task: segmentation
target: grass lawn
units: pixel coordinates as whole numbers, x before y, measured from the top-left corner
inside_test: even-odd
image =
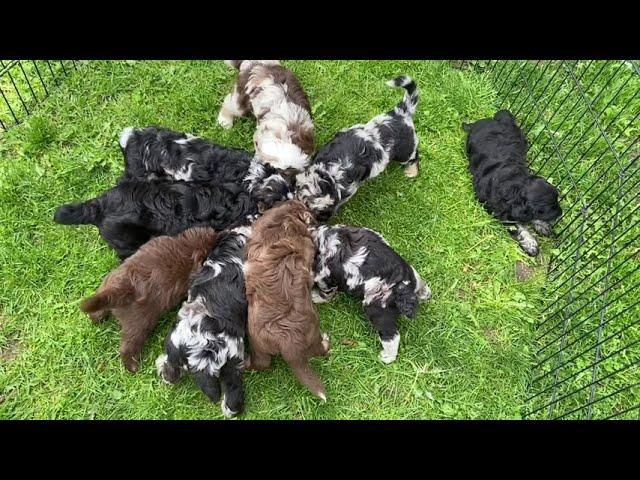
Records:
[[[355,419],[520,418],[532,359],[533,325],[538,321],[546,255],[530,260],[497,221],[492,220],[475,200],[468,171],[461,122],[494,114],[495,97],[490,83],[474,72],[454,70],[445,62],[371,61],[284,61],[300,79],[313,105],[318,147],[323,145],[339,130],[364,121],[395,106],[404,93],[383,83],[398,74],[412,75],[422,89],[416,120],[422,159],[420,177],[408,180],[395,164],[360,190],[332,221],[377,229],[422,275],[433,289],[433,301],[422,305],[418,318],[400,320],[401,341],[399,359],[388,367],[377,360],[380,340],[363,317],[358,301],[345,295],[319,307],[322,329],[330,334],[333,345],[331,358],[312,361],[327,386],[328,402],[322,405],[300,385],[280,358],[269,371],[246,373],[247,419]],[[221,62],[182,61],[180,62],[90,62],[74,74],[22,123],[0,138],[0,418],[191,419],[222,418],[219,406],[211,404],[187,376],[174,388],[161,383],[153,365],[176,314],[169,312],[146,344],[139,373],[127,373],[118,357],[119,326],[112,320],[95,327],[77,306],[119,262],[93,226],[67,227],[52,223],[53,211],[59,204],[90,198],[112,186],[124,168],[117,138],[123,127],[157,125],[196,134],[222,144],[250,149],[255,120],[242,118],[228,132],[217,125],[216,116],[223,98],[230,90],[236,75]],[[552,247],[543,242],[543,253]]]

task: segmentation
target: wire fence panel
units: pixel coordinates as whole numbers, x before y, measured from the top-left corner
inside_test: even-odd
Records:
[[[537,326],[534,364],[525,416],[531,418],[579,419],[640,418],[640,161],[640,70],[638,61],[506,61],[474,62],[474,67],[483,72],[494,84],[500,107],[513,111],[529,140],[529,161],[534,171],[547,178],[560,189],[564,213],[556,227],[556,244],[550,255],[544,312]]]
[[[35,105],[47,97],[53,88],[59,85],[62,79],[80,68],[84,62],[69,60],[0,60],[0,132],[6,131],[13,126],[19,124],[28,116]]]

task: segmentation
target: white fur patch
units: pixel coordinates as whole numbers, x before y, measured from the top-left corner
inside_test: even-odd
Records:
[[[121,133],[119,139],[120,146],[124,149],[125,149],[129,139],[133,134],[134,130],[134,128],[130,127],[126,127]]]
[[[164,364],[165,364],[168,358],[168,354],[160,354],[155,361],[156,370],[158,375],[160,376],[164,383],[169,384],[171,383],[164,379],[164,377],[162,373],[163,371]]]
[[[172,170],[168,168],[164,168],[165,173],[170,176],[177,180],[191,181],[192,175],[193,163],[189,163],[188,165],[184,166],[177,170]]]
[[[345,274],[347,286],[351,289],[355,288],[363,282],[363,278],[360,272],[360,268],[366,259],[368,253],[366,247],[360,247],[356,253],[346,261],[343,267]]]
[[[238,412],[231,410],[228,406],[226,402],[226,394],[223,394],[221,405],[221,409],[223,414],[226,418],[230,418],[236,415]]]
[[[309,156],[302,151],[297,145],[280,139],[271,137],[272,138],[260,138],[257,143],[256,148],[256,152],[261,159],[275,168],[282,170],[292,168],[301,171],[305,169],[309,162]]]
[[[396,360],[398,354],[400,339],[399,333],[396,333],[392,339],[385,341],[381,340],[382,346],[383,348],[379,355],[380,360],[384,363],[387,364],[391,363]]]
[[[393,290],[393,285],[378,277],[373,277],[368,279],[364,283],[364,294],[363,305],[368,305],[375,301],[380,303],[384,309],[386,306],[386,302]]]
[[[210,267],[213,271],[213,277],[214,277],[218,276],[221,272],[222,270],[222,266],[219,262],[210,260],[209,259],[204,262],[203,266]]]

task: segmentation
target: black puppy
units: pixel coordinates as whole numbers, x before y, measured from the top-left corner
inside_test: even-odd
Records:
[[[252,155],[245,150],[221,146],[207,140],[195,136],[158,127],[150,127],[139,129],[128,127],[120,134],[120,144],[125,160],[125,177],[143,180],[166,179],[200,182],[209,182],[213,181],[217,184],[242,181],[247,174],[252,160]]]
[[[257,160],[253,160],[244,181],[238,183],[232,182],[221,184],[163,180],[142,181],[134,179],[122,179],[117,185],[98,197],[83,203],[59,206],[55,213],[54,222],[61,224],[91,224],[98,227],[101,235],[123,260],[131,255],[150,238],[161,235],[174,235],[193,226],[209,226],[217,230],[245,224],[274,203],[292,197],[293,188],[291,179],[262,164]]]
[[[429,287],[421,278],[415,269],[391,248],[381,235],[369,229],[342,225],[333,226],[321,225],[310,229],[316,245],[314,271],[314,289],[311,297],[316,304],[329,300],[338,290],[347,292],[361,299],[365,314],[379,334],[383,349],[378,357],[385,363],[392,363],[397,357],[400,339],[397,324],[397,320],[400,315],[414,317],[417,311],[419,302],[429,300],[431,293]]]
[[[224,415],[228,417],[242,412],[244,404],[244,395],[242,377],[244,366],[245,337],[247,320],[247,302],[244,291],[243,259],[247,238],[250,234],[250,227],[241,227],[220,233],[216,244],[202,268],[192,279],[187,300],[178,312],[178,322],[166,338],[165,353],[156,359],[157,373],[169,384],[177,383],[185,371],[191,372],[202,391],[215,403],[220,399],[221,383],[224,390],[221,406]]]
[[[339,133],[315,155],[310,166],[296,177],[296,195],[314,214],[318,221],[325,222],[353,195],[364,182],[379,175],[391,161],[399,162],[405,169],[406,177],[416,177],[419,168],[418,139],[413,121],[419,97],[418,87],[410,77],[400,76],[386,83],[393,87],[403,87],[406,91],[403,99],[393,110],[375,117],[366,124],[356,125]]]
[[[538,255],[538,244],[536,239],[527,228],[526,224],[531,224],[534,230],[541,235],[551,235],[552,225],[562,213],[558,200],[558,190],[543,178],[532,174],[528,168],[526,159],[527,147],[527,140],[510,112],[502,109],[492,118],[482,119],[470,124],[463,124],[463,129],[469,133],[466,145],[470,163],[469,167],[473,178],[473,183],[478,200],[482,202],[487,211],[505,223],[515,224],[516,229],[513,234],[525,252],[532,256]]]

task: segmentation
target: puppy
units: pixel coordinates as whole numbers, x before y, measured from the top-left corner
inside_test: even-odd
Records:
[[[83,203],[63,205],[56,210],[54,217],[56,223],[69,225],[82,224],[91,224],[98,227],[101,235],[123,260],[131,255],[148,240],[159,235],[174,235],[192,226],[205,225],[220,230],[244,224],[277,201],[285,200],[293,195],[292,180],[283,174],[274,173],[274,169],[261,164],[258,160],[253,160],[244,179],[241,183],[201,183],[167,180],[150,180],[122,179],[117,185],[98,197]]]
[[[325,302],[333,297],[337,291],[345,291],[361,299],[366,316],[379,334],[382,345],[382,350],[379,355],[381,361],[388,364],[397,358],[400,339],[397,324],[398,316],[403,315],[413,318],[417,311],[419,302],[428,300],[431,296],[430,288],[420,277],[416,270],[411,266],[391,248],[381,235],[369,229],[342,225],[334,226],[321,225],[311,229],[316,247],[313,300],[317,303]]]
[[[199,182],[213,182],[220,184],[231,182],[241,182],[247,174],[252,158],[250,153],[242,149],[225,147],[195,136],[158,127],[150,127],[139,129],[128,127],[121,133],[119,143],[125,159],[125,177],[132,179],[144,180],[165,179]]]
[[[526,224],[531,224],[534,230],[541,235],[551,235],[552,225],[563,213],[558,201],[558,190],[543,178],[532,174],[528,168],[526,160],[527,140],[510,112],[502,109],[492,118],[482,119],[470,124],[463,124],[463,129],[468,132],[466,147],[469,158],[469,168],[472,175],[476,195],[487,211],[505,223],[515,223],[515,237],[524,251],[532,257],[538,254],[538,242],[527,228]]]
[[[326,394],[323,383],[309,365],[309,358],[316,356],[328,356],[330,347],[328,337],[320,332],[319,319],[311,299],[313,280],[312,272],[315,249],[312,237],[307,227],[313,217],[301,202],[287,201],[269,210],[254,223],[252,235],[247,244],[245,267],[246,294],[248,303],[248,334],[252,354],[245,364],[247,368],[261,370],[269,367],[272,355],[281,354],[287,362],[300,382],[325,402]]]
[[[162,314],[174,307],[186,295],[190,276],[201,267],[216,240],[217,233],[212,228],[191,228],[174,237],[168,236],[160,236],[149,241],[136,253],[107,275],[94,295],[82,301],[79,307],[96,323],[102,322],[110,312],[117,318],[122,328],[120,348],[120,354],[123,364],[130,371],[135,373],[138,369],[139,357],[145,341],[157,323]]]
[[[335,135],[333,139],[318,152],[307,170],[297,175],[296,182],[296,190],[297,198],[303,201],[320,222],[326,222],[357,190],[365,181],[378,175],[385,169],[390,160],[397,161],[405,167],[405,173],[409,178],[418,175],[418,138],[416,134],[413,119],[419,97],[418,88],[414,81],[406,76],[400,76],[388,82],[389,86],[406,88],[406,92],[403,100],[391,111],[376,117],[364,125],[356,125]]]
[[[254,136],[254,144],[257,155],[265,162],[280,170],[302,171],[309,164],[309,157],[314,149],[314,129],[309,101],[299,81],[291,71],[280,65],[278,61],[268,60],[237,60],[224,62],[240,71],[232,93],[227,95],[218,116],[218,123],[226,128],[231,128],[235,116],[244,116],[251,112],[257,118],[257,126]]]
[[[250,230],[247,226],[219,233],[215,247],[201,269],[194,277],[189,287],[189,296],[179,311],[177,324],[166,338],[164,354],[158,357],[156,364],[160,376],[169,384],[176,383],[185,371],[191,372],[198,386],[214,403],[220,399],[221,383],[224,391],[221,407],[225,416],[229,417],[242,412],[244,404],[242,374],[244,367],[244,342],[247,318],[247,304],[244,292],[244,279],[242,269],[245,245]]]

